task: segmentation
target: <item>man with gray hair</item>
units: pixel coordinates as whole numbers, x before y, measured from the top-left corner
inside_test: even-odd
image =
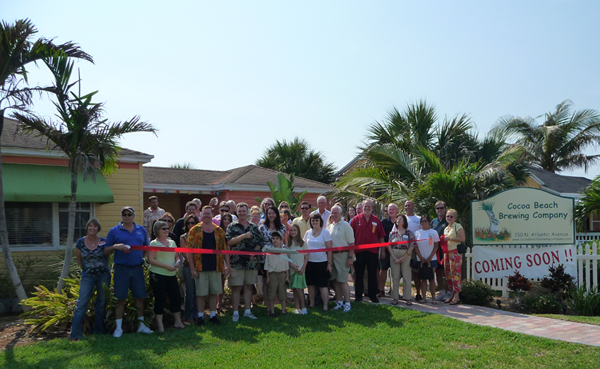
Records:
[[[351,310],[350,299],[350,291],[348,283],[348,278],[350,267],[353,263],[354,259],[354,249],[347,251],[333,251],[332,259],[333,265],[331,279],[335,281],[336,303],[334,310],[343,309],[343,313]],[[352,228],[347,222],[343,220],[342,213],[342,207],[337,204],[332,207],[330,218],[331,222],[327,228],[331,235],[332,241],[332,247],[354,246],[354,233]]]
[[[317,210],[313,211],[310,215],[319,214],[323,220],[324,227],[327,227],[328,221],[331,214],[331,212],[330,211],[326,209],[327,204],[327,200],[326,197],[321,195],[317,199]]]
[[[374,303],[378,303],[377,290],[377,271],[379,248],[372,248],[368,249],[355,251],[356,259],[354,266],[356,272],[355,289],[355,301],[361,302],[364,289],[364,279],[365,267],[367,268],[368,276],[368,291],[370,299]],[[373,203],[370,199],[363,201],[363,212],[355,217],[351,225],[354,232],[355,240],[356,245],[383,243],[385,234],[384,228],[378,217],[372,214]]]

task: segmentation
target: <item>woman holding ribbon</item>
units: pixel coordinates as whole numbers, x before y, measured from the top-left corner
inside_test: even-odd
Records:
[[[332,270],[332,252],[314,252],[309,254],[308,263],[306,269],[306,283],[308,287],[310,308],[315,308],[315,300],[316,288],[319,288],[323,304],[323,311],[327,311],[329,298],[328,293],[328,283]],[[328,248],[332,248],[332,239],[328,230],[323,228],[323,220],[320,214],[316,213],[309,217],[311,229],[306,232],[304,236],[304,241],[310,250],[315,250]]]
[[[149,251],[148,257],[148,261],[151,265],[150,272],[150,281],[155,299],[154,304],[154,311],[157,323],[158,332],[164,332],[163,318],[165,297],[168,295],[170,302],[170,312],[174,315],[175,321],[174,328],[184,328],[180,315],[181,307],[181,296],[177,279],[176,272],[180,262],[179,254],[175,252]],[[173,248],[177,247],[175,242],[169,238],[169,228],[166,222],[159,220],[154,225],[154,232],[158,237],[150,243],[150,247]]]
[[[408,305],[412,305],[411,270],[410,261],[413,250],[416,245],[414,241],[415,239],[413,232],[408,229],[408,220],[404,214],[399,214],[395,224],[390,233],[389,242],[403,242],[399,244],[387,246],[391,259],[390,267],[392,276],[391,281],[391,287],[392,305],[397,305],[399,301],[399,284],[401,277],[403,280],[403,297]]]
[[[461,290],[461,276],[462,258],[457,249],[458,244],[464,242],[466,238],[463,227],[457,222],[457,211],[453,209],[449,209],[446,214],[446,220],[448,221],[448,225],[444,231],[444,240],[448,242],[448,246],[447,251],[444,255],[444,264],[447,283],[451,291],[450,297],[443,302],[453,305],[460,303],[460,299],[459,295]]]

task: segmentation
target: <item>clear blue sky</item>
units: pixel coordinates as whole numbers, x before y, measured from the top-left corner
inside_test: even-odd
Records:
[[[228,169],[254,163],[276,139],[304,138],[340,168],[354,157],[370,123],[384,118],[393,105],[402,109],[409,103],[422,98],[435,105],[441,116],[468,113],[483,135],[502,115],[537,116],[554,109],[562,100],[571,99],[577,109],[600,109],[600,51],[598,47],[600,2],[596,1],[295,1],[66,1],[4,1],[1,18],[10,22],[28,16],[44,37],[55,37],[57,42],[74,41],[95,58],[95,65],[79,62],[85,92],[99,90],[99,100],[106,103],[106,117],[115,122],[139,115],[160,130],[158,139],[149,134],[133,134],[123,138],[122,146],[154,155],[151,165],[164,166],[188,161],[203,169]],[[32,83],[50,83],[49,73],[40,68],[31,78]],[[35,110],[50,117],[53,113],[52,105],[41,101]],[[584,176],[591,178],[600,173],[597,165]],[[584,175],[582,170],[569,174]]]

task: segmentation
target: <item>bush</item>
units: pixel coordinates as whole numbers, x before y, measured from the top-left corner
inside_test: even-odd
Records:
[[[494,295],[493,291],[490,286],[489,286],[480,280],[464,280],[463,283],[462,289],[460,293],[460,298],[464,303],[469,304],[475,305],[486,306],[493,300]]]
[[[519,304],[521,312],[527,313],[540,314],[562,314],[562,306],[560,302],[552,294],[532,295],[527,294],[527,295],[520,299],[520,304]]]
[[[508,283],[507,287],[511,290],[516,292],[521,291],[528,291],[532,288],[533,284],[529,279],[522,275],[520,273],[517,269],[514,275],[508,277]]]
[[[562,301],[567,300],[569,296],[569,292],[574,284],[574,277],[569,274],[565,272],[564,265],[560,264],[556,267],[549,267],[550,277],[544,277],[541,282],[541,286],[550,290],[555,296],[557,300]]]
[[[78,273],[66,281],[66,285],[61,295],[56,289],[52,291],[44,286],[36,286],[34,296],[21,302],[22,305],[30,306],[31,310],[22,314],[26,324],[34,325],[34,331],[41,333],[58,333],[68,331],[72,323],[74,311],[79,297],[79,288],[81,281],[80,274]],[[125,332],[133,332],[137,329],[138,323],[135,303],[130,290],[126,303],[122,327]],[[116,327],[114,312],[117,300],[114,294],[114,287],[112,283],[110,288],[105,289],[107,301],[105,324],[108,332]],[[149,281],[149,268],[145,267],[145,275],[147,296],[145,300],[145,307],[144,314],[146,323],[150,324],[153,320],[153,296]],[[92,333],[95,313],[95,292],[88,304],[86,315],[83,324],[83,333]]]
[[[592,289],[591,291],[587,291],[586,287],[583,285],[577,288],[573,287],[570,291],[571,299],[571,308],[576,315],[585,316],[600,316],[600,294],[596,288]]]

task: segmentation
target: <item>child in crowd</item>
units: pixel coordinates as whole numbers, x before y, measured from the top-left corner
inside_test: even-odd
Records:
[[[307,315],[307,310],[305,306],[304,290],[307,286],[306,284],[305,271],[308,261],[308,253],[301,254],[290,254],[290,259],[293,261],[289,263],[290,273],[290,288],[292,288],[296,307],[295,314],[300,314]],[[289,229],[288,234],[288,239],[287,248],[291,250],[308,250],[308,245],[304,243],[299,226],[296,224],[292,224]]]
[[[276,254],[270,254],[266,256],[265,268],[267,275],[268,292],[267,313],[270,316],[274,316],[274,300],[278,297],[281,304],[282,315],[286,314],[286,299],[287,295],[286,290],[286,284],[289,284],[289,266],[288,261]],[[281,249],[283,241],[283,235],[278,231],[273,231],[271,234],[273,247]]]

